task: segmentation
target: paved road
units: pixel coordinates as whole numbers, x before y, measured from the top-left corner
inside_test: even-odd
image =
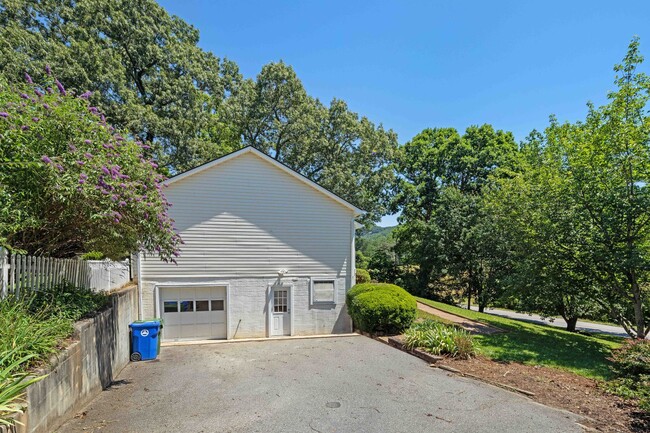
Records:
[[[509,310],[486,308],[485,312],[494,315],[536,323],[550,325],[563,328],[566,328],[566,323],[564,319],[560,318],[556,318],[552,321],[543,318],[536,314],[532,314],[520,313]],[[615,326],[583,321],[577,321],[577,329],[594,333],[601,333],[623,337],[629,337],[629,336],[622,327]],[[478,307],[472,305],[472,310],[478,311]]]
[[[61,428],[59,432],[75,433],[108,432],[313,432],[366,433],[391,432],[522,433],[582,433],[578,416],[538,404],[522,396],[480,382],[448,375],[441,370],[431,368],[423,361],[376,341],[360,336],[211,344],[198,346],[164,347],[159,361],[130,364],[119,377],[124,383],[101,393],[80,415]]]

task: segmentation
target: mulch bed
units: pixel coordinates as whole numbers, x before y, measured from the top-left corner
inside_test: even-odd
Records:
[[[633,403],[625,401],[618,397],[606,393],[598,386],[598,381],[552,368],[494,361],[480,357],[468,360],[446,359],[438,363],[458,369],[461,373],[469,374],[493,383],[502,384],[534,393],[530,398],[540,403],[572,412],[587,417],[583,424],[588,427],[603,432],[614,432],[637,433],[650,431],[650,415],[642,413]]]

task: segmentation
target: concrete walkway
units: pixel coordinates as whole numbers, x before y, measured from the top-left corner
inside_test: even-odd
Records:
[[[353,337],[253,342],[214,345],[164,347],[158,361],[129,364],[118,377],[118,384],[103,392],[73,419],[58,430],[62,433],[154,433],[158,432],[299,433],[311,432],[332,433],[410,433],[414,432],[449,433],[582,433],[580,416],[541,405],[523,396],[480,382],[447,374],[408,354],[363,336]]]
[[[530,322],[540,324],[549,325],[566,329],[566,322],[561,318],[554,318],[553,320],[545,319],[536,314],[519,313],[514,311],[498,309],[486,308],[485,313],[491,314],[503,317]],[[594,333],[600,333],[622,337],[629,337],[629,336],[622,327],[615,326],[584,321],[577,321],[577,329],[583,331]],[[472,305],[472,310],[478,311],[478,307]]]
[[[480,334],[492,334],[499,333],[504,331],[498,328],[478,322],[470,320],[466,318],[443,311],[420,302],[417,302],[418,309],[425,312],[436,316],[448,321],[455,323],[471,333]]]

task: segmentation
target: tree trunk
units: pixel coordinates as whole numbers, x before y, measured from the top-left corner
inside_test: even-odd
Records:
[[[483,313],[485,309],[486,305],[480,302],[479,301],[478,311],[481,313]]]
[[[565,318],[566,324],[567,322],[566,330],[570,332],[576,332],[576,326],[578,319],[578,317],[568,317],[570,318]]]
[[[634,328],[635,337],[639,339],[644,339],[646,335],[646,327],[643,309],[643,300],[641,290],[637,280],[635,272],[631,271],[628,275],[628,280],[630,284],[633,296],[634,304],[634,318],[635,330]]]
[[[634,303],[635,322],[636,328],[635,330],[636,334],[636,338],[641,339],[645,339],[646,335],[646,327],[643,309],[643,301],[641,296],[641,292],[637,282],[636,281],[633,283]]]

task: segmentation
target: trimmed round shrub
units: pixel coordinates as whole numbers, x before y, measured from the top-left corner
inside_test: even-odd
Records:
[[[365,269],[357,269],[356,272],[356,284],[370,283],[371,279],[369,272]]]
[[[399,286],[385,283],[366,283],[355,285],[346,295],[348,311],[354,323],[355,327],[365,332],[394,334],[399,333],[410,326],[416,317],[417,304],[414,297]]]

